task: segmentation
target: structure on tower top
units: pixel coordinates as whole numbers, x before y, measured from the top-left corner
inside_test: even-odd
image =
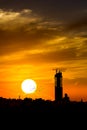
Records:
[[[52,69],[56,71],[56,73],[60,70],[58,68],[54,68],[56,69]]]

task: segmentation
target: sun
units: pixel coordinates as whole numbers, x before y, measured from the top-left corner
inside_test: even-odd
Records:
[[[27,94],[30,93],[34,93],[36,90],[37,85],[35,81],[31,79],[26,79],[22,82],[21,87],[23,92]]]

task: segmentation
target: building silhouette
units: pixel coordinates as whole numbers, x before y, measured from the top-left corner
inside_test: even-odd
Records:
[[[63,97],[63,93],[62,82],[62,72],[59,70],[58,72],[56,68],[55,81],[55,101],[61,101]]]

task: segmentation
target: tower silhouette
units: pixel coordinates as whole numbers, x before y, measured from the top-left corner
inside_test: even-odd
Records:
[[[54,70],[56,70],[55,79],[55,101],[61,101],[63,97],[63,93],[62,82],[62,72],[60,70],[56,69]]]

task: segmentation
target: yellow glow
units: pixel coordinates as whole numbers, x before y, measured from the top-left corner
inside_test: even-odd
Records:
[[[60,37],[56,38],[52,40],[50,40],[48,44],[54,44],[52,45],[57,44],[67,39],[65,38],[67,37]]]
[[[36,84],[34,80],[30,79],[27,79],[23,81],[22,84],[22,89],[24,93],[31,93],[35,92],[36,88]]]

